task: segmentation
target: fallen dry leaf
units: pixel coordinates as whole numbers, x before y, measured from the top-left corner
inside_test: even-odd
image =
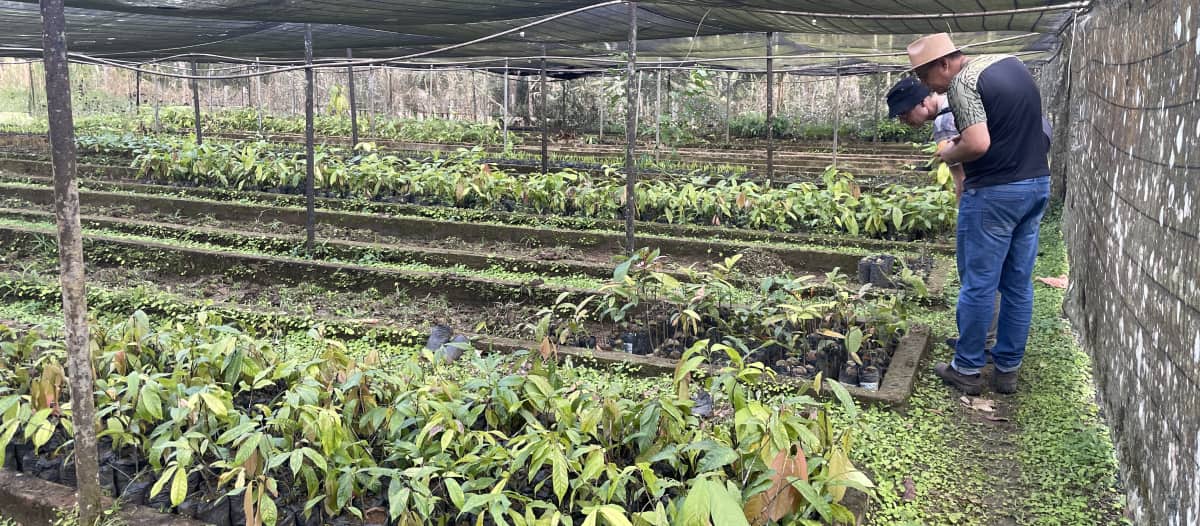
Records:
[[[1065,275],[1057,277],[1039,277],[1035,279],[1046,285],[1054,288],[1065,289],[1069,286],[1069,278]]]
[[[544,337],[539,347],[539,353],[543,359],[548,360],[557,356],[557,345],[552,342],[549,337]]]
[[[962,396],[959,401],[966,407],[973,410],[990,413],[995,411],[995,402],[994,400],[977,397]]]
[[[808,480],[808,466],[804,451],[797,446],[797,452],[794,456],[787,450],[780,451],[769,465],[773,472],[771,477],[772,485],[767,490],[752,497],[745,505],[744,514],[749,522],[757,526],[770,522],[775,522],[788,515],[796,512],[800,503],[804,502],[801,494],[789,483],[788,478],[793,477]]]
[[[915,484],[911,476],[906,476],[903,480],[904,494],[903,492],[902,498],[903,502],[912,502],[916,497]]]

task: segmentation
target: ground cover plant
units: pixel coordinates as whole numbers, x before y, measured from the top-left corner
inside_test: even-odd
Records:
[[[501,357],[477,357],[458,365],[457,375],[429,354],[387,359],[375,348],[355,358],[346,343],[312,331],[307,351],[296,352],[228,325],[211,312],[156,323],[139,311],[125,320],[96,327],[94,363],[100,377],[96,393],[111,491],[208,520],[269,524],[389,517],[401,524],[456,521],[501,524],[742,524],[789,518],[811,523],[854,520],[841,501],[848,487],[871,492],[871,482],[851,464],[854,426],[834,428],[823,404],[801,394],[771,408],[755,399],[767,371],[760,365],[732,362],[713,375],[700,375],[705,359],[698,350],[690,351],[670,381],[639,397],[624,396],[570,364],[557,364],[552,351],[507,361]],[[69,479],[69,403],[62,389],[61,347],[38,330],[7,330],[2,348],[7,362],[0,399],[0,433],[7,466]],[[692,414],[694,392],[710,392],[733,417],[706,421]],[[847,414],[857,412],[843,390],[830,381]]]

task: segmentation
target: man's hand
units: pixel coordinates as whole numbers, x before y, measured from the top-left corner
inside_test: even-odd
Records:
[[[952,166],[965,162],[977,160],[985,154],[990,147],[990,135],[986,122],[980,122],[969,127],[959,135],[949,140],[947,147],[941,150],[938,154],[943,161]]]

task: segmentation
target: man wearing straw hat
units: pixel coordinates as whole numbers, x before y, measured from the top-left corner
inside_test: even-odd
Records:
[[[1033,298],[1032,274],[1038,248],[1039,224],[1049,199],[1048,145],[1044,135],[1040,92],[1026,66],[1018,58],[1007,55],[965,56],[944,33],[922,37],[908,46],[908,54],[916,76],[934,92],[947,94],[959,135],[937,154],[951,166],[961,165],[965,174],[956,235],[958,268],[961,284],[957,307],[958,340],[952,362],[935,364],[935,373],[945,381],[968,394],[981,394],[983,386],[981,371],[985,364],[984,344],[993,313],[995,292],[1001,293],[997,341],[992,350],[995,390],[1001,393],[1016,393],[1018,372],[1022,362],[1032,316]]]

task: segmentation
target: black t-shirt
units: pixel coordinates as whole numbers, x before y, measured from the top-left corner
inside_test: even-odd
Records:
[[[991,142],[989,149],[981,158],[963,164],[965,176],[964,188],[969,189],[996,185],[1050,175],[1047,159],[1048,146],[1044,129],[1040,93],[1032,76],[1024,63],[1015,57],[1007,55],[983,55],[973,57],[953,79],[948,91],[948,97],[959,132],[977,123],[986,122]]]

